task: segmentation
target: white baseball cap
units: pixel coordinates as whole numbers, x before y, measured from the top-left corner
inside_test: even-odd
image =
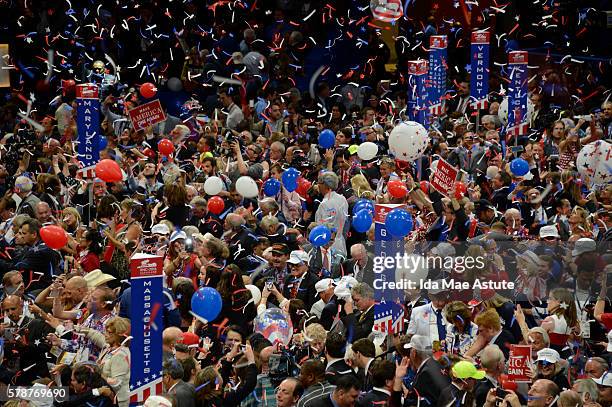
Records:
[[[170,234],[170,230],[168,226],[165,224],[161,223],[154,225],[151,229],[151,233],[154,234],[168,235]]]
[[[333,279],[329,278],[324,278],[316,283],[315,285],[315,289],[317,293],[320,293],[326,291],[329,287],[334,285],[334,283]]]
[[[414,349],[421,352],[429,350],[432,350],[432,345],[428,337],[421,335],[413,335],[410,340],[410,342],[404,345],[404,349]]]
[[[172,406],[172,402],[166,398],[161,396],[153,395],[155,396],[150,396],[145,402],[143,406],[144,407],[170,407]]]
[[[538,359],[535,362],[544,361],[551,363],[556,363],[560,361],[560,357],[559,353],[555,350],[550,348],[545,348],[537,352]]]
[[[177,231],[172,234],[170,238],[170,242],[173,242],[177,240],[181,239],[185,240],[187,237],[186,233],[182,231]]]
[[[539,234],[540,238],[552,237],[559,238],[560,238],[560,236],[556,227],[557,226],[551,225],[545,225],[547,226],[542,226],[539,231]]]
[[[597,250],[597,246],[596,242],[592,239],[588,238],[579,238],[575,243],[574,248],[572,251],[572,257],[576,257],[584,253],[596,251]]]
[[[608,341],[607,350],[608,352],[612,352],[612,330],[610,330],[607,335]]]
[[[309,256],[308,255],[305,251],[301,250],[295,250],[290,253],[290,257],[287,261],[287,263],[294,264],[306,263],[307,264],[309,260]]]
[[[607,371],[598,379],[593,378],[592,380],[595,381],[596,384],[600,386],[612,387],[612,373],[609,371]]]

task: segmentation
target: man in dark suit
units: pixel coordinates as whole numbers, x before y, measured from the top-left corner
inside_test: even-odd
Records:
[[[341,319],[348,332],[352,332],[352,337],[348,340],[352,343],[357,340],[363,338],[367,338],[372,331],[374,323],[374,308],[375,302],[373,289],[368,284],[361,282],[351,289],[352,299],[347,299],[344,306],[346,315]],[[354,307],[357,307],[359,312],[355,312]]]
[[[363,407],[388,406],[395,378],[395,363],[387,360],[380,360],[373,363],[371,370],[372,372],[372,380],[373,388],[369,391],[358,401],[357,405]]]
[[[409,343],[404,345],[405,349],[409,349],[411,365],[417,369],[415,378],[413,384],[413,388],[418,394],[421,399],[428,401],[427,405],[436,406],[442,390],[446,388],[451,382],[448,376],[443,375],[441,365],[432,358],[432,347],[428,337],[420,335],[413,335]]]
[[[0,332],[4,340],[4,366],[15,372],[20,371],[13,377],[13,382],[19,385],[30,385],[32,380],[49,374],[45,353],[51,349],[46,339],[47,334],[54,332],[53,328],[40,319],[28,317],[24,312],[24,303],[22,298],[15,295],[7,295],[2,302],[2,310],[5,316],[4,322],[0,328]],[[37,306],[31,306],[31,311],[42,313]]]
[[[325,379],[331,384],[337,385],[337,382],[340,377],[347,375],[352,375],[353,380],[357,381],[357,376],[352,368],[346,363],[344,359],[346,347],[346,340],[340,333],[332,332],[327,335],[325,346],[325,353],[327,364],[325,371]]]
[[[172,396],[176,402],[176,407],[195,407],[195,389],[191,384],[185,383],[182,379],[184,371],[181,363],[174,359],[168,359],[163,364],[163,371],[162,382],[164,387],[165,393]]]
[[[369,339],[363,338],[353,342],[351,349],[353,355],[352,359],[353,361],[352,365],[358,367],[358,371],[357,373],[362,383],[362,391],[367,392],[372,390],[373,382],[373,367],[374,357],[376,356],[374,343]]]
[[[477,406],[485,405],[486,398],[488,393],[492,388],[496,388],[498,385],[499,376],[504,372],[505,366],[505,358],[502,351],[495,345],[487,345],[480,354],[480,360],[482,368],[485,370],[486,374],[484,378],[476,384],[474,393]]]
[[[308,405],[310,407],[351,407],[355,406],[360,393],[359,390],[359,382],[355,378],[347,376],[340,377],[336,383],[335,389],[329,394],[322,395],[310,401]]]
[[[447,114],[454,112],[458,112],[462,116],[466,114],[470,115],[473,110],[470,104],[470,84],[468,80],[462,80],[458,83],[457,92],[453,98],[447,101],[446,106],[448,107]]]
[[[310,269],[316,274],[324,278],[330,277],[337,278],[340,274],[339,267],[345,261],[345,257],[334,248],[332,248],[335,239],[331,239],[327,245],[319,248],[314,248],[309,253],[311,257],[310,264]]]
[[[317,293],[315,287],[317,281],[317,277],[308,271],[309,256],[303,250],[293,250],[287,262],[291,274],[287,277],[283,292],[284,298],[293,299],[300,299],[304,302],[306,309],[310,309],[317,300]]]
[[[26,246],[21,256],[10,261],[0,260],[0,272],[5,273],[11,270],[18,270],[22,271],[24,279],[24,283],[29,293],[36,290],[41,290],[51,285],[60,260],[58,253],[50,248],[41,240],[40,235],[41,224],[38,220],[29,218],[24,221],[16,236],[16,243]]]
[[[369,255],[364,245],[360,243],[352,245],[350,250],[351,254],[351,259],[342,262],[335,272],[334,278],[338,278],[349,275],[354,277],[359,282],[364,282],[373,287],[374,276],[373,267],[373,260]]]

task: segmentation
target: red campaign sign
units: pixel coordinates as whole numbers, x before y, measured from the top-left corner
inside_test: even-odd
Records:
[[[375,223],[381,223],[385,224],[386,216],[391,210],[398,208],[407,209],[406,204],[375,204],[375,214],[374,219]]]
[[[489,44],[490,40],[490,33],[488,32],[472,32],[471,35],[471,43],[474,44]]]
[[[445,35],[432,35],[430,38],[430,48],[444,49],[447,48],[447,36]]]
[[[459,170],[451,165],[441,158],[438,162],[437,168],[431,181],[431,186],[435,188],[439,192],[446,196],[448,196],[449,191],[453,189]]]
[[[532,347],[529,345],[511,345],[510,353],[508,363],[509,361],[508,370],[508,380],[515,382],[531,382],[529,375],[531,368],[531,357]]]
[[[134,130],[137,131],[161,122],[165,121],[166,117],[160,102],[159,100],[155,100],[142,105],[141,105],[129,110],[129,114]]]
[[[528,52],[526,51],[513,51],[509,53],[509,63],[512,64],[527,64],[528,62]]]
[[[94,84],[81,84],[76,86],[76,96],[77,98],[86,99],[97,99],[98,97],[98,86]]]
[[[417,60],[415,61],[408,61],[408,73],[414,75],[422,75],[427,73],[428,71],[428,61],[426,60]]]
[[[163,268],[163,260],[161,256],[157,256],[140,253],[133,256],[130,260],[130,266],[131,278],[152,277],[161,277]]]

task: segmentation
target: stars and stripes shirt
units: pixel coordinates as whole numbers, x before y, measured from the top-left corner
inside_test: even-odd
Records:
[[[95,362],[102,349],[99,347],[90,339],[85,335],[74,333],[72,340],[62,339],[61,342],[60,349],[73,353],[77,353],[80,351],[88,352],[88,359]],[[101,333],[105,333],[105,323],[116,315],[113,313],[109,313],[97,319],[94,314],[90,315],[85,321],[81,327],[91,329]]]

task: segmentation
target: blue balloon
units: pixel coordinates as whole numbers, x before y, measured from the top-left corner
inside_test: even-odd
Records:
[[[353,216],[353,220],[352,225],[355,230],[360,233],[364,233],[370,230],[373,220],[373,218],[370,212],[366,209],[362,209]]]
[[[309,235],[309,240],[313,246],[318,247],[324,246],[326,244],[331,240],[332,232],[327,226],[323,225],[315,226],[311,231]]]
[[[324,129],[320,134],[318,140],[319,144],[322,148],[327,149],[332,148],[335,144],[335,136],[333,132],[329,129]]]
[[[397,237],[403,237],[407,235],[412,229],[413,225],[413,221],[412,217],[409,212],[401,208],[397,208],[392,210],[387,214],[385,222],[385,226],[387,230],[392,236]]]
[[[192,313],[207,321],[214,321],[220,313],[222,308],[222,300],[221,296],[217,290],[211,287],[202,287],[192,296],[191,303]]]
[[[100,136],[99,141],[99,150],[102,150],[106,148],[108,144],[108,141],[106,137],[104,136]]]
[[[269,197],[274,196],[275,196],[280,192],[281,186],[281,182],[274,178],[270,178],[264,183],[263,188],[264,194]]]
[[[521,158],[516,158],[510,162],[510,168],[511,172],[517,176],[523,176],[529,172],[529,165],[527,161]]]
[[[297,189],[297,181],[301,173],[296,169],[291,167],[284,171],[281,177],[283,185],[287,191],[292,192]]]
[[[363,198],[357,201],[354,205],[352,211],[353,215],[354,215],[363,209],[365,209],[372,214],[374,213],[374,203],[370,200]]]

